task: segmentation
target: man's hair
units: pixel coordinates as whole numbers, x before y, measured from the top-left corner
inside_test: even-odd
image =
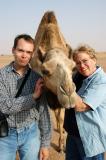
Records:
[[[16,37],[14,40],[13,48],[15,49],[17,46],[19,40],[22,39],[23,39],[28,42],[33,44],[34,46],[34,39],[29,35],[25,34],[21,34],[17,36]]]
[[[90,56],[91,58],[96,59],[98,58],[96,58],[96,54],[95,50],[88,45],[82,45],[80,46],[76,49],[74,50],[73,55],[73,60],[75,60],[77,54],[81,52],[84,52]]]

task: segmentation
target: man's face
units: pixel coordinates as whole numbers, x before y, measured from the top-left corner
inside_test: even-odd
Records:
[[[33,44],[29,42],[24,40],[25,39],[20,39],[18,42],[18,43],[15,49],[14,47],[12,51],[15,59],[15,64],[19,67],[25,67],[29,62],[32,56],[34,48],[34,45]]]

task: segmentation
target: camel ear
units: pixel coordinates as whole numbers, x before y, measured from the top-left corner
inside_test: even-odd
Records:
[[[66,45],[68,52],[68,58],[71,59],[72,59],[72,49],[70,45],[68,44],[66,44]]]
[[[42,47],[40,45],[37,52],[39,60],[43,63],[45,58],[46,53]]]

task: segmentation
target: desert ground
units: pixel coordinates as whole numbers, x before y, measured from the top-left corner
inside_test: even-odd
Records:
[[[55,117],[53,113],[51,116],[52,117],[53,127],[53,131],[51,143],[50,152],[50,160],[64,160],[65,154],[66,153],[59,153],[57,149],[58,148],[58,144],[57,144],[59,136],[58,132],[56,130],[56,126]],[[104,69],[106,73],[106,52],[103,53],[98,53],[97,55],[98,61],[97,61],[99,65],[101,65]],[[0,68],[7,64],[11,61],[13,60],[13,56],[11,55],[1,55],[0,58]],[[16,159],[18,160],[18,158]]]

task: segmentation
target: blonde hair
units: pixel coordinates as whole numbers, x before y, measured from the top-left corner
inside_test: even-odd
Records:
[[[73,55],[72,56],[74,61],[78,53],[84,52],[90,56],[90,58],[95,59],[97,59],[95,50],[89,46],[87,45],[82,45],[80,46],[76,49],[73,51]]]

